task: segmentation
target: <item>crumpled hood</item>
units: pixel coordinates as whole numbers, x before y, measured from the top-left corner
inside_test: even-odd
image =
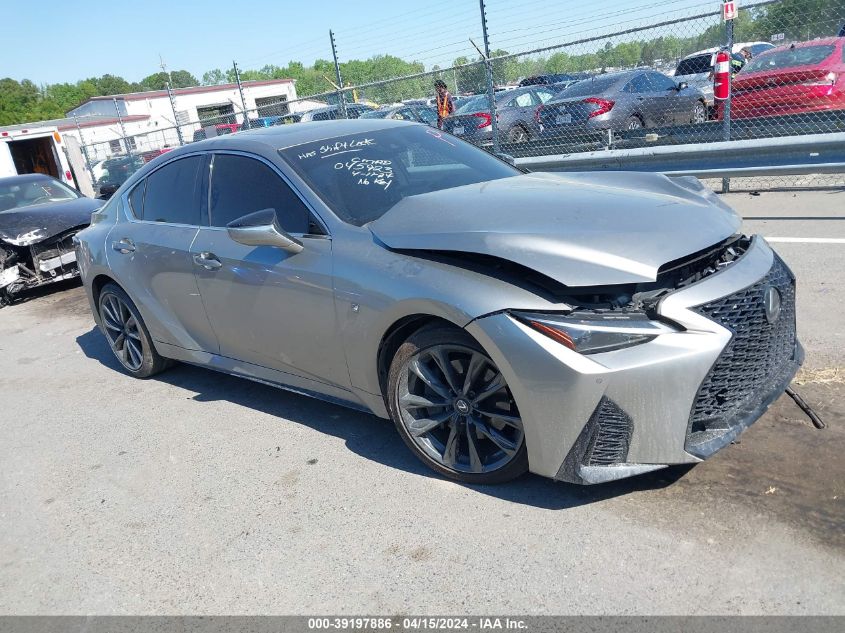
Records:
[[[591,286],[655,281],[659,266],[718,243],[737,232],[742,219],[695,178],[669,178],[662,175],[637,172],[586,172],[561,174],[535,173],[459,187],[405,198],[368,226],[377,239],[391,249],[470,252],[498,257],[521,264],[569,286]]]
[[[90,224],[92,212],[104,205],[103,201],[84,197],[75,200],[48,203],[0,211],[0,240],[16,246],[25,246],[40,242],[76,227]]]

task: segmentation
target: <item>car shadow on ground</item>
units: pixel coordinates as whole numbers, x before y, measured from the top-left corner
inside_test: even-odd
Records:
[[[276,417],[280,424],[296,423],[344,440],[347,448],[360,456],[387,466],[425,477],[440,478],[415,458],[404,444],[391,423],[376,416],[199,367],[180,364],[152,378],[194,393],[193,400],[203,403],[226,401]],[[530,474],[506,484],[491,486],[466,486],[472,490],[508,501],[546,509],[560,510],[588,504],[639,491],[660,489],[673,484],[687,473],[691,467],[674,467],[626,480],[591,486],[581,486],[558,482]],[[75,339],[86,356],[118,372],[123,370],[97,327],[93,328]]]

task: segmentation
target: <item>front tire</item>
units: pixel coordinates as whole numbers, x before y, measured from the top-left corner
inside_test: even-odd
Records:
[[[692,115],[691,122],[693,124],[700,124],[706,122],[708,118],[708,112],[707,107],[704,102],[699,101],[695,103]]]
[[[98,300],[98,309],[103,332],[112,351],[126,372],[137,378],[146,378],[161,372],[170,365],[170,361],[159,355],[152,343],[150,335],[136,306],[122,288],[110,282],[103,287]]]
[[[491,484],[509,481],[525,473],[529,467],[521,418],[507,383],[495,364],[472,338],[458,328],[439,326],[418,331],[399,347],[390,366],[388,381],[388,411],[402,439],[415,455],[430,468],[449,479],[469,484]]]

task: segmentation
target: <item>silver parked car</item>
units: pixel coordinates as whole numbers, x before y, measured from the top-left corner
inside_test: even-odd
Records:
[[[704,96],[707,107],[711,112],[715,105],[713,87],[714,82],[713,73],[713,66],[718,48],[710,48],[687,55],[678,64],[674,72],[674,78],[676,82],[686,82],[689,86],[699,89]],[[754,57],[761,53],[774,48],[773,44],[766,42],[745,42],[732,45],[732,55],[739,56],[743,48],[748,49]]]
[[[698,89],[676,82],[664,74],[650,70],[635,70],[599,75],[578,82],[566,88],[539,109],[537,116],[543,138],[572,136],[580,132],[611,129],[617,131],[643,128],[695,124],[707,121],[707,110],[704,97]]]
[[[539,131],[535,115],[538,107],[551,99],[563,87],[548,85],[534,85],[526,87],[500,91],[495,93],[497,124],[500,137],[506,143],[523,143],[537,138]],[[490,112],[488,95],[482,94],[473,97],[457,108],[453,114],[443,120],[443,130],[481,146],[493,145],[492,118]]]
[[[141,379],[152,376],[177,359],[390,417],[410,450],[438,473],[462,482],[503,482],[528,471],[560,480],[591,484],[704,459],[731,441],[760,416],[789,383],[803,356],[795,335],[794,276],[762,238],[739,235],[740,218],[696,180],[641,173],[526,174],[474,146],[420,123],[359,119],[267,128],[192,144],[159,157],[131,177],[77,238],[78,259],[95,319],[126,372]]]

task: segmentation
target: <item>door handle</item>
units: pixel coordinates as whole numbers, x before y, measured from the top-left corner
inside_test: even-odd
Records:
[[[123,238],[117,241],[112,242],[112,246],[113,250],[123,254],[134,252],[136,249],[134,242],[128,238]]]
[[[221,268],[222,264],[218,258],[213,253],[207,252],[201,252],[201,253],[193,255],[193,260],[195,264],[209,270],[215,270]]]

